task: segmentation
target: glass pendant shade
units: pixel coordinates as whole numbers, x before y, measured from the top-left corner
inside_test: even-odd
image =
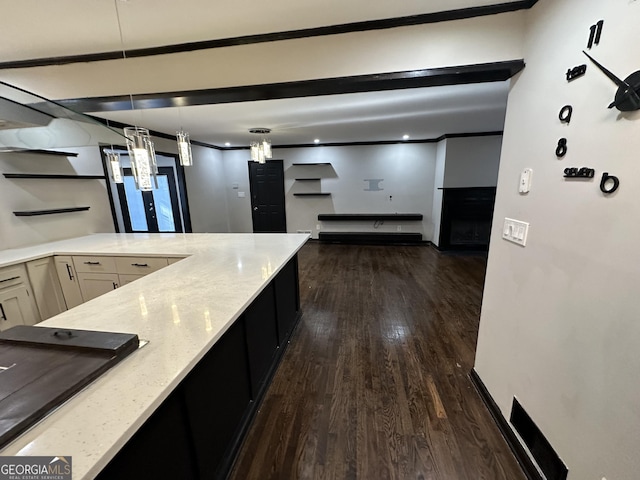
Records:
[[[109,165],[110,166],[111,176],[114,183],[123,183],[123,178],[121,166],[120,161],[120,155],[114,152],[110,152],[105,154]]]
[[[251,160],[260,163],[264,164],[266,161],[266,159],[272,159],[271,146],[269,141],[265,139],[258,142],[252,142],[250,148],[251,146]]]
[[[176,134],[180,164],[183,166],[191,166],[193,163],[191,147],[189,133],[185,132],[181,130],[182,131],[177,132]]]
[[[137,127],[126,127],[124,131],[131,164],[132,171],[137,189],[144,191],[148,191],[154,189],[154,183],[157,189],[157,166],[154,145],[149,134],[148,129]]]

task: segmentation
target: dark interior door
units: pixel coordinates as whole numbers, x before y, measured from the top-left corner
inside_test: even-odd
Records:
[[[249,171],[253,228],[254,233],[275,232],[286,233],[285,197],[284,192],[284,169],[282,160],[270,160],[263,164],[251,161],[249,165]]]
[[[125,229],[126,233],[139,232],[147,232],[151,233],[168,232],[176,233],[183,232],[175,178],[172,167],[159,167],[157,176],[158,188],[151,191],[136,191],[131,169],[124,167],[124,183],[117,185]]]

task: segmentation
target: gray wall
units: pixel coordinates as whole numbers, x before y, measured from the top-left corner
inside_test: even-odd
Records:
[[[378,231],[398,231],[398,227],[404,232],[421,232],[425,240],[430,240],[433,232],[432,209],[436,146],[432,144],[397,144],[393,145],[334,147],[315,147],[274,150],[274,158],[283,159],[285,172],[285,196],[288,232],[295,232],[299,230],[311,231],[314,239],[319,229],[330,230],[369,231],[373,229],[373,222],[339,223],[320,223],[317,219],[318,213],[421,213],[425,216],[423,222],[387,222],[377,227]],[[248,150],[223,152],[227,199],[229,210],[230,232],[252,232],[249,180],[248,175]],[[331,192],[330,197],[295,197],[293,193],[312,192],[316,191]],[[364,191],[370,187],[366,179],[384,179],[379,184],[380,191]],[[330,162],[331,166],[294,166],[293,163],[317,163]],[[321,177],[321,182],[299,182],[294,178],[310,178]],[[237,192],[244,192],[246,196],[240,199]]]
[[[0,175],[0,226],[0,249],[15,248],[99,232],[113,232],[114,228],[107,193],[105,180],[50,179],[8,179]],[[65,148],[65,151],[79,153],[78,157],[65,157],[10,153],[0,153],[0,173],[37,173],[83,175],[103,175],[98,146],[89,147]],[[15,217],[12,212],[26,210],[40,210],[72,207],[89,206],[90,210],[86,211],[29,217]]]
[[[227,197],[225,189],[226,183],[224,167],[221,151],[203,147],[193,146],[194,164],[189,167],[185,167],[185,173],[192,226],[193,232],[207,233],[229,232],[229,217],[227,205]]]
[[[640,67],[636,45],[640,44],[640,2],[589,0],[541,0],[527,13],[525,55],[527,67],[514,81],[509,98],[475,368],[507,419],[515,395],[569,467],[569,480],[632,480],[638,478],[640,434],[640,390],[637,379],[640,371],[639,272],[640,164],[637,157],[640,150],[640,113],[624,114],[608,109],[617,87],[590,63],[585,76],[569,83],[565,79],[566,68],[589,62],[581,52],[586,46],[590,25],[605,19],[602,41],[591,53],[623,78]],[[500,239],[504,216],[530,222],[528,244],[524,248]],[[569,181],[563,179],[564,167],[594,167],[596,179]],[[598,190],[603,171],[621,178],[618,192],[607,197]],[[533,168],[533,185],[529,195],[518,194],[518,179],[523,168]],[[564,104],[573,104],[575,114],[569,126],[559,123],[558,114]],[[568,138],[569,151],[562,161],[555,158],[555,148],[560,137]]]

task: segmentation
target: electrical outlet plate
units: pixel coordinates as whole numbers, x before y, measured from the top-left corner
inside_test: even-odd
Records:
[[[525,168],[521,174],[519,186],[519,193],[528,193],[531,188],[532,177],[533,171],[531,168]]]
[[[529,223],[516,220],[508,218],[505,218],[503,229],[502,238],[506,240],[517,244],[522,246],[526,246],[526,244],[528,233]]]

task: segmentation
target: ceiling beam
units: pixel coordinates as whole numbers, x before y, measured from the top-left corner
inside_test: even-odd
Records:
[[[440,86],[491,82],[507,80],[522,70],[526,64],[521,59],[509,61],[388,73],[255,85],[198,90],[131,95],[125,95],[58,100],[55,102],[76,112],[98,112],[193,106],[316,96]]]

